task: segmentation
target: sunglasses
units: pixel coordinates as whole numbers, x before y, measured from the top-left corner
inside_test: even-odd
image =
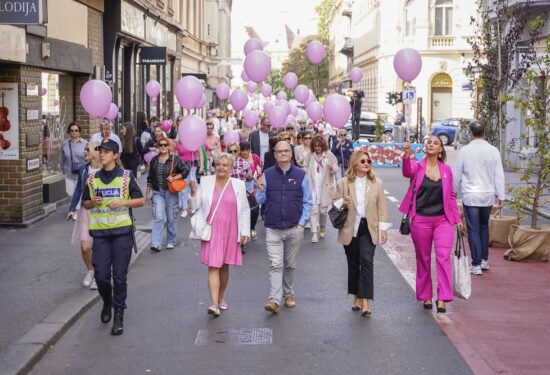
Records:
[[[346,134],[341,134],[338,136],[342,137],[346,137]]]
[[[291,141],[291,138],[290,137],[286,138],[286,137],[281,140],[286,141]]]
[[[295,129],[292,127],[287,127],[286,130],[288,131],[292,131]]]
[[[159,147],[168,147],[169,145],[165,143],[161,143],[163,144],[159,144]]]
[[[313,138],[311,137],[305,137],[302,139],[306,140],[310,140]]]
[[[360,162],[361,164],[365,164],[365,163],[369,165],[372,164],[372,160],[368,159],[361,159]]]
[[[236,149],[233,149],[229,151],[232,153],[236,153],[240,152]]]
[[[70,129],[70,132],[79,132],[79,129]]]

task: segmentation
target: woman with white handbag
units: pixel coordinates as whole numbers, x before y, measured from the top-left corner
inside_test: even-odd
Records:
[[[208,287],[212,305],[208,309],[208,314],[218,317],[221,310],[227,310],[228,306],[224,298],[224,293],[228,283],[229,273],[229,265],[242,266],[241,244],[246,246],[250,237],[250,210],[244,181],[230,177],[233,168],[234,160],[232,156],[227,154],[222,154],[215,159],[215,175],[202,177],[200,187],[194,181],[190,181],[190,206],[196,212],[191,219],[192,231],[190,237],[201,240],[201,262],[208,266]]]

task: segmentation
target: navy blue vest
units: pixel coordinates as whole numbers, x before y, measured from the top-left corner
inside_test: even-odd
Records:
[[[266,181],[265,221],[264,224],[266,228],[285,229],[298,225],[303,209],[303,197],[302,184],[305,177],[305,171],[292,165],[285,175],[277,165],[267,169],[264,173]]]

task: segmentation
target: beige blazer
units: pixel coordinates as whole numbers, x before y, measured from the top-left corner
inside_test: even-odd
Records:
[[[387,205],[382,181],[377,176],[374,183],[367,178],[366,200],[366,211],[368,227],[372,240],[375,245],[379,245],[379,222],[388,222]],[[354,235],[355,222],[357,213],[357,199],[355,183],[348,183],[347,176],[337,181],[337,191],[334,200],[342,198],[346,195],[350,195],[352,202],[348,207],[348,212],[346,221],[343,228],[338,230],[338,241],[344,245],[349,245]]]
[[[327,165],[332,165],[333,171],[329,173],[326,168],[323,168],[322,176],[321,199],[321,207],[326,208],[330,207],[333,201],[336,191],[336,180],[335,176],[338,170],[338,163],[336,158],[330,151],[326,151],[325,155],[328,160]],[[307,163],[306,168],[307,177],[312,191],[316,191],[316,182],[314,176],[315,176],[316,162],[314,155],[310,153],[305,159]]]

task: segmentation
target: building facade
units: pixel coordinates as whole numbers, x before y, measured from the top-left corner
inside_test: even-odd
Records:
[[[333,10],[329,23],[329,43],[327,56],[329,64],[329,89],[340,91],[345,88],[350,86],[351,82],[349,80],[348,73],[353,63],[353,56],[354,48],[352,36],[352,13],[353,1],[347,0],[338,0]]]

